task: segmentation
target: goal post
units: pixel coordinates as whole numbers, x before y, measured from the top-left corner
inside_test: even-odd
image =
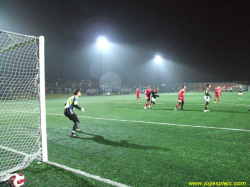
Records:
[[[40,107],[41,131],[42,149],[42,160],[43,162],[47,162],[48,161],[47,144],[47,140],[46,121],[46,107],[45,102],[46,104],[45,97],[45,44],[44,36],[40,36],[39,39],[39,62],[40,66],[39,70],[40,78],[39,76],[40,84]]]
[[[0,182],[8,179],[13,172],[26,168],[33,160],[38,158],[45,162],[48,161],[46,129],[45,92],[45,67],[44,36],[36,37],[0,30]]]

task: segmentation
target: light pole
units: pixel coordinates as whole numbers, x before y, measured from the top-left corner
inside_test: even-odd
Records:
[[[97,36],[96,43],[97,41],[97,46],[102,50],[101,55],[102,55],[101,60],[102,58],[102,77],[104,74],[104,51],[108,48],[110,44],[104,36],[99,36],[98,38]],[[105,85],[104,83],[104,88],[103,88],[105,92]]]
[[[156,68],[159,69],[160,68],[160,72],[157,74],[160,75],[160,86],[162,86],[162,71],[163,67],[162,63],[164,60],[160,55],[156,55],[153,61],[158,64],[157,65],[157,66],[161,66]]]

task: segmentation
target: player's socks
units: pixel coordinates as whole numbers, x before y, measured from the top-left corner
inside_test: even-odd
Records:
[[[208,110],[208,106],[209,102],[206,102],[205,109],[206,110]]]
[[[75,122],[73,127],[72,132],[74,131],[75,132],[78,127],[79,123],[77,122]]]

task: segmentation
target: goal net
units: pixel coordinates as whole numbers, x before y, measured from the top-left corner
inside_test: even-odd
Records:
[[[40,53],[44,51],[44,47],[41,47],[41,42],[44,42],[44,38],[40,37],[28,36],[4,31],[0,31],[0,182],[8,179],[11,173],[25,168],[36,158],[42,158],[42,140],[41,135],[46,132],[42,132],[41,121],[45,120],[45,115],[40,114],[42,113],[41,106],[44,105],[45,101],[41,101],[41,97],[44,86],[40,76],[44,79],[44,73],[41,74],[41,58],[44,63],[44,57]]]

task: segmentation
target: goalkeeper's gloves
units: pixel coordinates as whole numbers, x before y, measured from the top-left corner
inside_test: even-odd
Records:
[[[83,108],[80,109],[82,110],[80,111],[85,112],[85,109]]]

